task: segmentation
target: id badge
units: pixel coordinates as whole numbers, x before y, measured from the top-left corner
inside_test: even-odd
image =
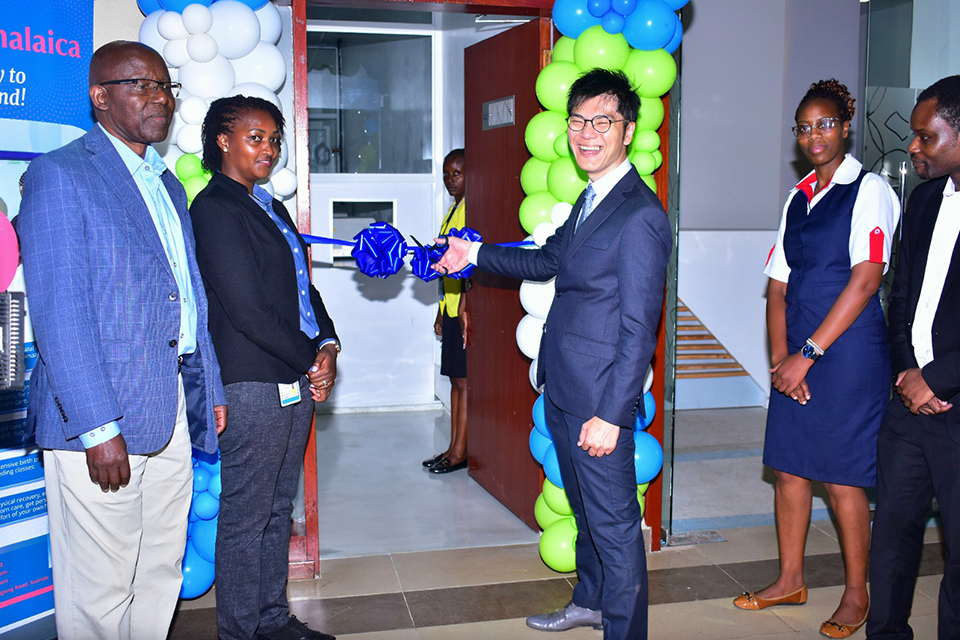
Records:
[[[288,384],[280,383],[278,385],[280,401],[281,406],[285,407],[297,404],[302,401],[298,382]]]

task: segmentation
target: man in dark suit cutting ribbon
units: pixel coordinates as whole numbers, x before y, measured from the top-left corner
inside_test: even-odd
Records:
[[[539,353],[538,384],[545,383],[546,419],[556,446],[564,488],[572,506],[578,529],[576,555],[579,580],[570,603],[559,611],[527,618],[529,627],[546,631],[560,631],[580,626],[603,627],[605,639],[634,640],[647,638],[647,584],[640,511],[636,496],[633,429],[646,371],[656,345],[656,332],[662,308],[667,261],[672,247],[671,231],[663,207],[627,159],[627,149],[635,130],[640,101],[624,74],[595,68],[573,83],[568,100],[568,142],[578,165],[590,179],[567,220],[539,250],[501,247],[448,237],[449,248],[436,269],[457,272],[470,263],[485,271],[542,282],[556,276],[556,294],[544,326]]]

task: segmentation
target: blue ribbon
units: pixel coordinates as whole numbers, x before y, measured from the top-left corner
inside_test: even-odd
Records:
[[[361,272],[370,277],[385,278],[398,272],[404,264],[404,258],[408,250],[402,234],[395,228],[384,222],[376,222],[354,236],[355,245],[351,252]]]

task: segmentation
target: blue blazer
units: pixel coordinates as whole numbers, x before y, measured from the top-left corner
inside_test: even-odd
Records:
[[[35,430],[37,444],[43,448],[83,451],[78,435],[117,419],[129,453],[144,454],[158,451],[170,440],[177,416],[178,346],[180,307],[178,288],[153,220],[131,175],[105,133],[97,125],[81,138],[33,161],[27,171],[19,224],[29,309],[40,357],[32,374],[26,428]],[[206,381],[206,425],[190,425],[193,445],[210,453],[218,449],[213,406],[226,404],[217,360],[207,327],[207,305],[195,255],[195,244],[184,191],[171,170],[161,177],[180,217],[198,312],[197,342]]]
[[[595,416],[622,427],[633,427],[637,411],[643,412],[641,398],[644,377],[656,345],[656,333],[662,309],[667,262],[672,248],[672,237],[666,214],[658,199],[632,167],[585,221],[579,230],[573,233],[585,197],[580,195],[566,223],[537,251],[484,244],[478,255],[478,267],[491,272],[541,282],[556,276],[556,294],[544,326],[538,358],[538,384],[546,383],[552,401],[562,410],[585,420]]]

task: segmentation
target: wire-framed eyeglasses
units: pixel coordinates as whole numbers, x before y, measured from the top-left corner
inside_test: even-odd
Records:
[[[152,95],[160,91],[168,94],[175,98],[178,96],[180,89],[182,85],[178,82],[163,82],[150,79],[138,78],[132,78],[130,79],[123,79],[100,82],[99,86],[114,85],[134,85],[136,92],[142,95]]]

